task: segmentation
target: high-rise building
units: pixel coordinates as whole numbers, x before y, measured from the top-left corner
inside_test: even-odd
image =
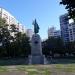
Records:
[[[20,22],[18,25],[18,31],[24,33],[26,33],[26,29],[25,26],[23,26]]]
[[[50,27],[52,28],[48,28],[48,38],[51,37],[52,37],[56,38],[61,37],[61,33],[60,30],[56,30],[56,28],[54,27]]]
[[[64,42],[65,43],[75,41],[75,24],[72,20],[72,23],[68,18],[68,14],[63,14],[65,15],[60,16],[60,22],[61,32],[61,36]],[[70,22],[69,23],[69,21],[70,21]]]
[[[70,23],[68,27],[69,31],[69,38],[70,42],[75,41],[75,23]]]
[[[25,32],[23,31],[24,29],[23,25],[19,23],[17,19],[6,10],[2,8],[0,8],[0,17],[5,19],[7,24],[9,25],[8,28],[9,30],[10,28],[11,23],[12,24],[16,25],[16,29],[17,28],[19,32]]]
[[[31,38],[30,39],[31,41],[32,36],[34,33],[32,29],[27,29],[26,32],[27,37]]]
[[[60,16],[60,22],[61,32],[61,36],[64,42],[68,42],[69,40],[69,32],[68,27],[69,23],[68,18],[68,14],[63,14],[65,15]]]
[[[7,24],[11,25],[12,24],[16,24],[14,25],[18,24],[18,22],[15,18],[15,17],[10,14],[9,12],[2,8],[0,8],[0,17],[5,19],[7,23]]]

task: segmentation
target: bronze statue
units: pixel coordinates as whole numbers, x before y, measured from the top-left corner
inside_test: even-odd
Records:
[[[34,28],[34,32],[35,34],[39,32],[39,25],[37,23],[36,18],[33,22]]]

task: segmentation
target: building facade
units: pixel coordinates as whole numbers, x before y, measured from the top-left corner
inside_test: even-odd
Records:
[[[60,24],[61,32],[61,36],[64,42],[69,42],[69,32],[68,27],[69,23],[68,18],[68,14],[63,14],[65,15],[61,15],[60,18]]]
[[[63,40],[65,43],[75,41],[75,23],[73,22],[70,23],[68,18],[68,14],[63,14],[65,15],[61,15],[60,18],[60,22],[61,32],[61,36]]]
[[[70,23],[68,27],[69,31],[69,38],[70,42],[71,42],[75,41],[75,23]]]
[[[60,30],[56,30],[56,28],[54,27],[50,27],[52,28],[48,28],[48,38],[51,37],[52,37],[56,38],[61,37],[61,33]]]
[[[27,37],[31,38],[30,39],[31,41],[32,36],[34,33],[32,29],[27,29],[26,32]]]
[[[24,32],[25,29],[22,24],[19,23],[17,19],[6,10],[2,8],[0,8],[0,17],[5,19],[7,24],[9,25],[8,28],[9,29],[10,29],[10,25],[14,24],[15,25],[16,25],[17,30],[20,32]]]

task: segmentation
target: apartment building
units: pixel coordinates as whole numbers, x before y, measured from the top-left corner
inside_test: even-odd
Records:
[[[61,33],[60,30],[56,30],[56,28],[55,27],[52,27],[48,28],[48,38],[51,37],[52,37],[56,38],[61,37]]]
[[[74,22],[69,20],[68,18],[68,14],[67,13],[65,14],[60,16],[60,22],[61,32],[61,36],[63,40],[65,43],[70,42],[71,42],[75,41],[75,23]]]
[[[6,10],[2,8],[0,8],[0,17],[5,19],[7,24],[9,25],[8,28],[9,30],[10,28],[11,23],[12,24],[16,25],[17,30],[20,32],[24,32],[25,31],[25,27],[20,23],[19,22],[15,17]]]
[[[30,39],[31,41],[32,36],[34,33],[32,29],[27,29],[26,32],[27,37],[31,38]]]

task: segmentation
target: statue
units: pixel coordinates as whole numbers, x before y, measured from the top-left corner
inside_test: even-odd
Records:
[[[39,32],[39,27],[37,23],[36,18],[33,22],[34,28],[34,32],[35,34]]]
[[[45,64],[45,57],[42,53],[42,46],[41,39],[39,34],[37,34],[39,31],[39,26],[36,21],[36,19],[35,19],[32,24],[34,25],[34,34],[32,35],[31,42],[31,55],[29,57],[29,64]]]

